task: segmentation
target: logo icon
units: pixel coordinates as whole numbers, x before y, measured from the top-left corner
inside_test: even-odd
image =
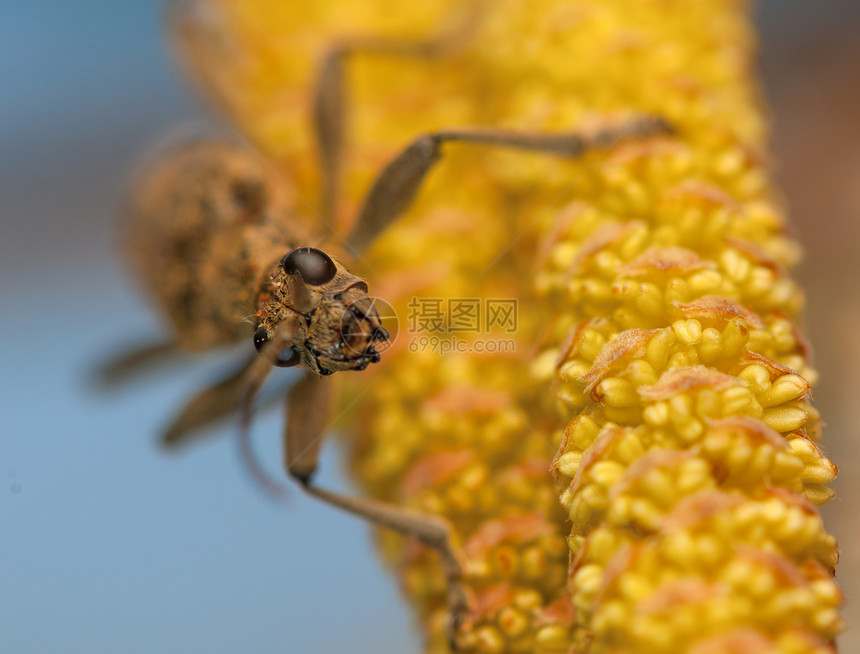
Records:
[[[362,320],[354,320],[354,316],[358,313],[371,318],[377,318],[379,325],[387,334],[387,338],[375,341],[374,349],[380,354],[386,351],[396,340],[399,330],[399,319],[392,305],[381,298],[367,296],[359,299],[350,307],[350,311],[345,313],[341,320],[341,332],[347,348],[357,354],[362,354],[367,338],[367,322]]]

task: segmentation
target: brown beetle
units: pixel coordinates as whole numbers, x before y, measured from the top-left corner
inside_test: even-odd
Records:
[[[289,190],[254,153],[242,145],[200,140],[170,150],[138,176],[127,205],[125,243],[136,274],[166,314],[181,349],[200,352],[252,335],[258,351],[281,325],[295,332],[291,346],[278,354],[275,364],[283,367],[300,365],[324,376],[340,370],[361,370],[380,359],[374,345],[388,337],[367,297],[367,285],[326,252],[312,246],[324,240],[311,215],[297,211]]]

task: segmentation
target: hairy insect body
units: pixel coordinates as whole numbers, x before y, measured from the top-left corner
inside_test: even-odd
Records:
[[[194,352],[232,343],[252,335],[258,351],[280,328],[291,334],[274,364],[282,367],[303,366],[322,376],[341,370],[360,370],[380,359],[374,345],[389,338],[367,294],[367,284],[325,253],[311,246],[323,240],[302,211],[297,211],[286,186],[250,149],[217,142],[195,142],[169,152],[142,175],[131,198],[126,238],[134,268],[169,319],[180,347]]]
[[[272,278],[283,255],[300,246],[315,243],[320,239],[304,221],[277,179],[252,153],[229,144],[198,141],[175,150],[142,173],[131,198],[124,240],[135,272],[166,315],[183,350],[200,351],[250,337],[255,327],[255,316],[270,304]]]

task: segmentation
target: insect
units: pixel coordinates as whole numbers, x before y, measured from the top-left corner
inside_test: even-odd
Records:
[[[240,412],[244,431],[250,419],[252,399],[273,367],[302,367],[305,373],[286,395],[285,469],[307,493],[375,523],[413,537],[439,552],[448,587],[449,635],[452,642],[468,611],[468,597],[461,583],[462,569],[445,521],[385,503],[341,495],[319,487],[313,481],[322,439],[331,417],[332,389],[329,377],[337,371],[362,370],[378,360],[390,337],[374,304],[366,281],[348,272],[352,261],[410,206],[427,175],[440,160],[444,144],[459,143],[532,151],[560,157],[575,157],[592,148],[608,146],[622,138],[652,135],[669,129],[661,120],[645,116],[622,127],[592,134],[570,133],[533,134],[476,128],[452,128],[419,135],[384,167],[366,194],[351,232],[339,243],[326,238],[327,219],[337,205],[344,135],[344,61],[357,52],[368,51],[393,57],[443,57],[464,37],[464,29],[423,42],[388,41],[371,37],[333,45],[320,63],[313,113],[321,164],[320,213],[299,207],[292,190],[249,146],[201,139],[171,148],[139,175],[127,204],[127,241],[134,268],[171,323],[173,343],[135,353],[116,365],[136,364],[149,356],[165,357],[177,349],[199,351],[244,342],[249,352],[245,364],[190,399],[164,434],[166,443],[182,443],[190,433],[229,413]]]

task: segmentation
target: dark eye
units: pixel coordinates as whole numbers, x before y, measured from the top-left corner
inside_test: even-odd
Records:
[[[292,367],[301,364],[301,357],[300,353],[296,347],[293,346],[284,350],[279,354],[278,358],[274,363],[275,366],[280,367]]]
[[[272,364],[278,367],[292,367],[301,364],[301,357],[300,353],[296,347],[293,346],[282,351],[278,356],[278,359]],[[260,327],[255,331],[254,338],[254,344],[257,351],[260,351],[269,339],[268,331],[264,327]]]
[[[315,248],[306,247],[294,250],[285,256],[282,261],[283,269],[289,274],[299,274],[306,283],[313,285],[320,285],[331,281],[337,273],[337,269],[331,258],[323,252]]]
[[[263,346],[268,340],[269,337],[267,329],[263,327],[259,327],[254,334],[254,344],[257,351],[259,352]]]

